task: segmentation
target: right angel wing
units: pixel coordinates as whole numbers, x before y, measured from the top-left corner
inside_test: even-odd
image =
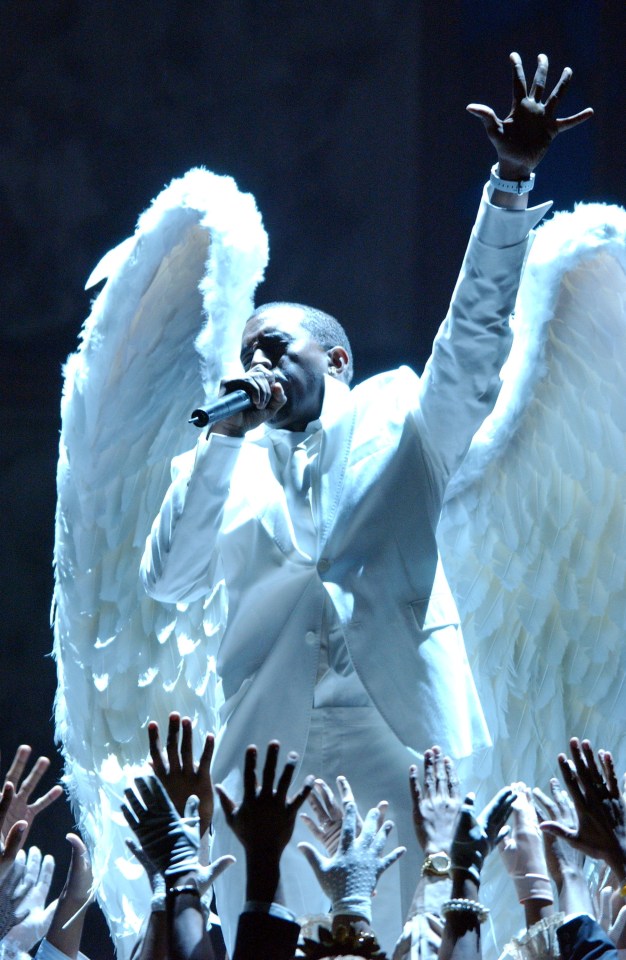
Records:
[[[519,779],[542,786],[556,773],[556,753],[567,748],[568,736],[577,735],[614,750],[623,771],[626,765],[626,390],[626,210],[593,203],[556,216],[539,230],[527,264],[516,308],[514,348],[503,372],[503,387],[495,410],[476,436],[468,457],[451,483],[438,532],[443,560],[457,598],[470,659],[495,744],[496,768],[491,788]]]
[[[119,810],[124,789],[145,763],[147,751],[146,722],[153,717],[163,723],[173,708],[193,718],[197,748],[206,733],[217,729],[220,693],[215,672],[215,654],[225,620],[227,600],[218,569],[207,582],[207,599],[189,604],[161,604],[145,596],[137,575],[145,540],[169,484],[171,459],[194,446],[198,432],[186,423],[192,409],[216,394],[220,378],[237,369],[241,328],[253,309],[253,293],[267,263],[267,238],[252,196],[240,193],[233,180],[197,168],[169,185],[140,219],[135,235],[108,254],[92,274],[91,283],[109,277],[83,327],[81,348],[67,360],[62,411],[55,546],[54,647],[59,679],[55,719],[66,762],[66,780],[79,824],[92,852],[95,884],[122,958],[129,954],[149,904],[148,880],[125,848],[126,827]]]

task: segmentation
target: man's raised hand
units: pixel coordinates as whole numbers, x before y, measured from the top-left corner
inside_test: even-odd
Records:
[[[4,815],[0,828],[3,838],[7,839],[7,834],[18,821],[25,821],[27,826],[22,842],[36,817],[62,795],[63,789],[60,785],[56,785],[35,801],[29,803],[30,798],[50,765],[50,760],[46,757],[39,757],[28,775],[24,777],[25,770],[32,751],[29,745],[24,744],[18,748],[4,780],[4,787],[11,783],[14,789],[9,803],[4,811]]]
[[[593,114],[593,109],[587,108],[574,115],[564,118],[556,118],[556,112],[571,80],[572,72],[568,66],[564,69],[558,82],[544,103],[543,98],[547,81],[548,59],[544,53],[539,55],[537,69],[529,92],[519,53],[510,53],[513,76],[513,99],[510,112],[503,120],[498,118],[493,109],[483,104],[471,103],[466,109],[481,120],[485,127],[487,134],[497,151],[499,164],[499,177],[508,180],[526,180],[544,156],[552,140],[559,134],[589,119]]]
[[[571,761],[562,753],[558,758],[562,778],[573,803],[578,819],[577,827],[568,826],[556,820],[543,822],[540,828],[566,840],[573,846],[589,856],[605,860],[621,882],[626,876],[626,804],[620,790],[613,763],[612,755],[607,751],[599,750],[597,759],[589,741],[572,738],[570,742]]]
[[[261,785],[258,784],[256,775],[257,749],[254,745],[248,747],[245,754],[243,784],[244,792],[242,801],[237,805],[220,786],[216,787],[227,822],[247,852],[256,856],[268,856],[277,862],[293,833],[297,814],[313,787],[313,778],[308,776],[300,790],[292,799],[287,800],[287,792],[292,781],[298,756],[294,751],[290,753],[274,790],[274,783],[280,746],[277,741],[271,741],[267,748]]]
[[[449,853],[455,823],[461,804],[459,782],[455,766],[450,758],[442,755],[440,747],[436,745],[424,752],[423,786],[420,784],[417,766],[412,766],[409,771],[409,778],[413,807],[413,821],[418,842],[426,856],[441,852]]]
[[[149,722],[148,731],[151,763],[155,774],[165,789],[179,815],[183,817],[186,804],[190,796],[195,795],[199,800],[200,832],[202,837],[210,827],[213,815],[214,802],[210,768],[214,746],[214,739],[212,735],[206,736],[200,759],[196,765],[193,757],[192,722],[186,717],[181,719],[180,714],[174,712],[169,715],[168,731],[165,750],[161,749],[160,737],[158,724],[154,721]],[[179,750],[179,737],[182,727],[182,733]]]

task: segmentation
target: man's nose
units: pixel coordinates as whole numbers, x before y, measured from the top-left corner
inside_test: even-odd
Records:
[[[271,370],[273,365],[271,361],[260,347],[257,347],[254,352],[251,361],[251,366],[261,365],[266,367],[269,370]]]

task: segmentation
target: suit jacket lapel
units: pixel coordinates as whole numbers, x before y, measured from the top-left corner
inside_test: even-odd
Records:
[[[321,417],[323,432],[320,456],[320,479],[319,532],[320,554],[322,554],[329,538],[336,515],[341,495],[354,432],[356,417],[356,408],[353,402],[351,393],[346,386],[327,376],[324,404]]]

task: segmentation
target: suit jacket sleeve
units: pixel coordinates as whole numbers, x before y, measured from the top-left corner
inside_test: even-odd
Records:
[[[265,913],[243,912],[240,916],[232,960],[291,960],[295,955],[300,928],[297,923]]]
[[[461,462],[474,434],[493,407],[500,388],[500,370],[509,353],[512,337],[508,321],[513,310],[528,246],[528,234],[550,207],[548,203],[525,211],[512,211],[490,205],[486,188],[446,319],[435,338],[432,354],[421,377],[417,422],[428,453],[444,483]]]
[[[146,592],[155,599],[164,602],[191,601],[207,594],[207,582],[214,560],[213,555],[233,472],[242,442],[239,438],[210,435],[208,439],[201,438],[195,449],[173,461],[172,470],[173,480],[147,539],[141,565],[140,574]]]
[[[568,920],[557,929],[557,936],[560,948],[562,960],[618,960],[619,956],[618,950],[597,921],[586,915],[581,915]]]

